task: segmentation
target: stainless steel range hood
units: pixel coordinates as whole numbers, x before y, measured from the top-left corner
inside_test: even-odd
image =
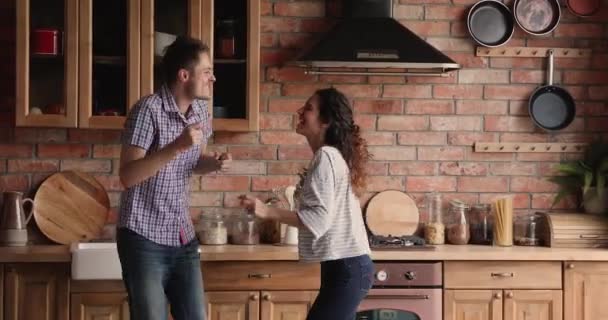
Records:
[[[344,9],[343,19],[319,41],[290,64],[307,68],[307,73],[320,74],[408,75],[441,76],[447,76],[447,72],[460,69],[460,65],[392,18],[392,0],[344,0]]]

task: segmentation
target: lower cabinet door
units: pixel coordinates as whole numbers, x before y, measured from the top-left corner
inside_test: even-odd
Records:
[[[562,303],[562,290],[504,290],[504,320],[563,320]]]
[[[444,290],[444,320],[503,320],[503,303],[502,290]]]
[[[118,320],[129,320],[129,311],[127,293],[78,293],[71,295],[71,320],[95,320],[99,319]]]
[[[261,297],[261,320],[305,320],[308,313],[317,295],[317,291],[263,291]]]
[[[209,291],[205,293],[207,302],[206,309],[208,320],[259,320],[259,307],[260,291]]]

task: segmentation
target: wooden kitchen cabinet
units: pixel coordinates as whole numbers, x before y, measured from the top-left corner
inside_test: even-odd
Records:
[[[564,305],[565,320],[585,320],[608,319],[608,307],[605,301],[608,296],[608,263],[604,262],[566,262],[564,276]]]
[[[207,305],[206,310],[209,320],[259,320],[259,303],[260,293],[256,291],[240,291],[212,292],[206,292]]]
[[[308,313],[317,295],[317,291],[261,291],[261,320],[305,320]]]
[[[3,320],[4,318],[4,272],[4,266],[0,264],[0,320]]]
[[[7,264],[5,267],[4,292],[5,296],[4,315],[5,320],[69,320],[69,265],[63,264],[29,263],[22,264]]]
[[[506,290],[504,293],[504,320],[562,320],[562,290]]]
[[[128,298],[126,293],[78,293],[71,296],[71,320],[90,320],[101,319],[124,320],[129,320],[129,315]]]
[[[317,294],[317,291],[232,291],[216,292],[212,291],[206,293],[207,297],[207,311],[209,316],[209,320],[305,320],[308,312]]]
[[[444,320],[503,320],[503,303],[502,290],[444,290]]]

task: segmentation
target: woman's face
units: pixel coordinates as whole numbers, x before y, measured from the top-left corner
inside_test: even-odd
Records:
[[[300,134],[308,138],[316,138],[318,139],[323,137],[328,124],[323,123],[319,115],[319,97],[316,95],[314,95],[307,100],[307,102],[297,111],[298,117],[298,121],[296,129],[296,133]]]

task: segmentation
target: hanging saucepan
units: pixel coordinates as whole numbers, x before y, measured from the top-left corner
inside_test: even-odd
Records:
[[[577,16],[582,17],[589,17],[594,15],[599,12],[601,5],[601,0],[566,0],[566,5],[571,13]]]
[[[558,25],[561,15],[559,0],[515,0],[513,11],[517,24],[526,32],[533,35],[545,35],[553,31]]]
[[[576,112],[576,108],[574,100],[570,94],[563,88],[553,85],[553,50],[549,50],[548,85],[537,88],[530,97],[529,106],[529,112],[532,119],[537,126],[545,130],[550,131],[560,130],[565,128],[573,122]]]
[[[467,24],[469,32],[473,39],[478,43],[487,47],[497,47],[503,45],[509,41],[513,34],[515,25],[512,14],[507,6],[501,2],[493,0],[482,0],[473,5],[469,11],[467,19]]]

